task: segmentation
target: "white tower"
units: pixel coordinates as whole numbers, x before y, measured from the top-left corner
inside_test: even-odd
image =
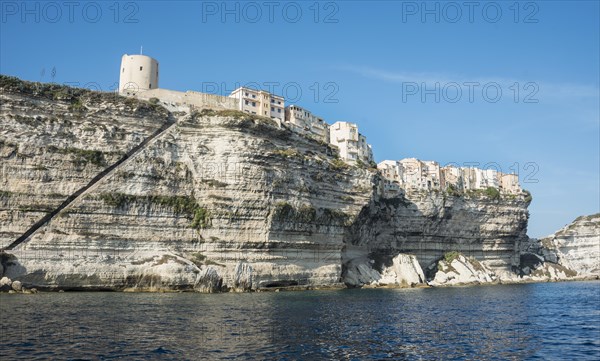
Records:
[[[143,91],[158,88],[159,76],[159,66],[158,61],[148,56],[142,55],[130,55],[126,54],[122,56],[120,74],[119,89],[119,93],[125,95],[131,95]]]

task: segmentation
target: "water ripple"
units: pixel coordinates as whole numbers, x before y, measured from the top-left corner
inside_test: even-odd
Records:
[[[43,293],[35,295],[0,295],[0,355],[8,355],[7,359],[87,359],[194,360],[198,359],[283,360],[308,359],[380,360],[384,359],[405,360],[542,360],[563,359],[600,360],[600,282],[571,282],[484,287],[394,290],[388,289],[205,295],[201,294],[60,293]]]

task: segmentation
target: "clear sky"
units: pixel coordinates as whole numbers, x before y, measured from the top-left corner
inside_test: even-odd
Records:
[[[254,84],[286,97],[286,102],[306,107],[331,123],[339,120],[356,122],[373,146],[377,161],[410,157],[447,163],[499,166],[506,173],[518,170],[522,186],[532,192],[529,235],[535,237],[550,234],[580,215],[599,212],[600,204],[600,83],[600,10],[598,1],[481,2],[343,1],[307,2],[170,1],[88,2],[42,2],[0,1],[0,73],[28,80],[74,84],[106,90],[115,89],[121,55],[142,52],[160,61],[160,87],[177,90],[195,90],[226,94],[239,85]]]

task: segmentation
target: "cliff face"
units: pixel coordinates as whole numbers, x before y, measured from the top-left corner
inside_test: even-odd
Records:
[[[600,277],[600,214],[579,217],[570,224],[551,235],[540,240],[532,239],[523,245],[522,249],[523,267],[527,267],[525,274],[531,273],[533,277],[547,276],[554,277],[547,268],[554,268],[563,273],[568,277]],[[561,274],[560,277],[566,278]]]
[[[4,275],[36,287],[139,289],[181,288],[209,292],[225,289],[243,290],[279,286],[316,286],[382,284],[412,285],[424,282],[423,270],[451,250],[473,257],[497,273],[509,276],[511,267],[519,264],[518,244],[526,232],[528,203],[523,196],[489,199],[483,196],[458,197],[435,193],[411,193],[392,199],[381,197],[381,182],[375,170],[347,166],[335,157],[336,151],[326,144],[299,136],[265,118],[230,111],[170,112],[157,105],[110,95],[28,83],[2,76],[0,123],[0,241],[2,247],[11,246],[2,257]],[[51,218],[22,242],[12,243],[47,213]]]
[[[42,216],[60,204],[63,200],[112,163],[123,156],[125,152],[157,130],[168,118],[168,112],[135,101],[114,96],[47,86],[38,86],[2,77],[1,108],[0,149],[1,168],[0,175],[0,198],[2,206],[0,213],[0,248],[5,247]],[[86,107],[82,106],[79,98],[84,93],[86,98]]]
[[[389,266],[396,255],[407,253],[414,254],[423,270],[443,257],[446,253],[454,251],[476,259],[504,278],[513,278],[512,268],[519,265],[519,255],[516,246],[523,240],[527,239],[526,232],[528,214],[527,210],[528,202],[523,196],[492,199],[479,195],[450,196],[444,193],[430,192],[410,192],[402,197],[378,200],[365,207],[350,229],[344,255],[347,273],[356,273],[358,264],[366,264],[377,270],[382,270]],[[427,276],[433,279],[436,269]]]

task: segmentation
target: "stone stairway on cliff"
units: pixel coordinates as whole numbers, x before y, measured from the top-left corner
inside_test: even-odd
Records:
[[[102,180],[107,178],[115,172],[129,160],[149,146],[153,141],[170,130],[177,122],[170,114],[168,121],[152,134],[146,138],[136,146],[129,151],[120,159],[105,169],[94,177],[85,185],[70,195],[56,208],[47,214],[35,223],[26,231],[14,241],[6,247],[0,249],[0,251],[11,250],[20,245],[28,241],[33,234],[48,223],[63,210],[67,207],[83,197],[94,189]]]

